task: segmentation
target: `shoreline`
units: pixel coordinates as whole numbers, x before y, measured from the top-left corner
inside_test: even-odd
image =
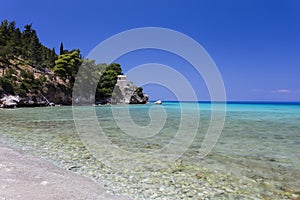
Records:
[[[92,199],[107,200],[128,200],[131,198],[123,196],[112,194],[95,182],[88,178],[60,168],[52,163],[43,159],[42,158],[26,154],[23,150],[18,148],[17,145],[10,145],[1,138],[0,141],[0,189],[0,199],[21,199],[25,200],[42,199]]]

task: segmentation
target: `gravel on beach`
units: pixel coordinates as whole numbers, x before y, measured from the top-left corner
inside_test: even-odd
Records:
[[[103,188],[91,180],[83,176],[78,175],[70,171],[64,170],[45,160],[30,155],[26,155],[19,150],[0,143],[0,199],[13,200],[18,199],[27,200],[44,199],[42,200],[53,199],[71,199],[75,200],[84,199],[115,200],[129,200],[129,198],[124,196],[110,194]]]

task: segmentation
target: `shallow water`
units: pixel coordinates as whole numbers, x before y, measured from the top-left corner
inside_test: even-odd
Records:
[[[224,127],[221,135],[213,149],[204,159],[200,159],[198,155],[211,118],[211,103],[187,103],[165,102],[162,106],[146,105],[110,106],[100,106],[94,107],[99,124],[103,131],[107,140],[117,147],[130,153],[152,153],[158,151],[174,141],[183,120],[187,124],[184,128],[186,139],[182,138],[176,145],[177,151],[165,151],[175,154],[166,156],[172,157],[184,150],[184,145],[179,142],[191,143],[180,159],[183,164],[203,167],[209,170],[224,174],[230,174],[240,180],[252,180],[257,183],[256,188],[252,188],[254,193],[260,192],[264,193],[269,190],[260,186],[263,182],[270,185],[270,198],[275,190],[280,190],[294,194],[293,198],[299,198],[300,178],[300,105],[288,104],[226,104],[226,115]],[[58,137],[67,141],[69,137],[78,137],[72,114],[72,107],[57,107],[53,108],[26,108],[11,110],[0,110],[0,132],[3,136],[11,138],[21,144],[35,148],[41,147],[46,151],[51,150],[51,140],[55,141]],[[120,129],[120,124],[116,123],[117,119],[122,120],[124,110],[128,111],[135,126],[145,127],[157,119],[152,128],[143,133],[138,129],[134,129],[132,125],[125,121]],[[86,113],[92,107],[81,108],[82,113]],[[93,126],[85,128],[89,132],[96,130]],[[159,116],[167,116],[163,124]],[[124,155],[122,160],[133,159]],[[195,138],[191,133],[197,128]],[[49,153],[50,157],[60,156]],[[196,111],[200,108],[200,116]],[[112,154],[112,156],[120,157],[120,155]],[[65,142],[66,147],[69,142]],[[147,137],[148,132],[151,136]],[[200,119],[198,125],[198,116]]]

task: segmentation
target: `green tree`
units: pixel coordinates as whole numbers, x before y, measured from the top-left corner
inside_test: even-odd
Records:
[[[6,68],[8,68],[11,64],[10,65],[10,60],[14,58],[14,41],[12,37],[13,32],[14,34],[15,28],[15,22],[10,22],[9,24],[8,20],[5,20],[1,23],[0,28],[0,67],[1,67],[3,71],[2,74],[4,74]]]
[[[54,73],[59,76],[64,80],[69,80],[72,87],[75,81],[75,77],[81,64],[82,64],[82,60],[80,54],[78,50],[73,50],[75,51],[71,51],[71,53],[64,54],[59,56],[57,60],[55,62]]]
[[[144,96],[143,92],[143,88],[142,87],[138,87],[135,91],[139,97],[143,98]]]
[[[32,61],[32,65],[34,65],[36,67],[40,67],[42,63],[42,46],[40,42],[39,43],[39,38],[38,38],[35,30],[33,30],[32,33],[32,37],[29,45],[30,49],[29,54],[30,52],[29,57]]]
[[[8,20],[3,20],[0,26],[0,67],[4,70],[11,65],[11,61],[17,61],[31,65],[39,69],[49,68],[53,68],[55,64],[54,62],[57,57],[56,52],[48,48],[41,44],[37,35],[36,31],[32,28],[32,24],[25,25],[22,33],[19,28],[16,28],[16,23],[13,21],[9,22]],[[21,55],[22,60],[19,60]]]
[[[22,47],[23,49],[21,37],[21,32],[19,28],[18,28],[16,29],[15,29],[12,35],[12,39],[14,42],[14,55],[18,56],[22,54]]]
[[[22,44],[23,42],[22,54],[24,59],[29,59],[30,52],[30,48],[29,44],[31,44],[32,30],[32,24],[28,24],[23,27],[25,28],[24,31],[22,33]]]
[[[116,72],[118,74],[116,75],[121,75],[122,73],[121,65],[117,63],[112,63],[108,65],[105,69],[105,71],[107,71],[111,70]]]
[[[2,46],[4,47],[0,48],[0,66],[2,69],[2,74],[6,73],[5,72],[5,69],[9,67],[10,65],[10,61],[13,57],[14,56],[10,53],[11,51],[11,50],[9,46]]]
[[[121,74],[122,74],[122,70],[120,64],[115,63],[111,63],[113,64],[110,64],[104,69],[98,84],[96,94],[96,100],[106,99],[110,98],[113,94],[113,91],[117,81],[117,76]]]
[[[64,50],[63,43],[61,41],[60,48],[60,55],[63,55],[64,54]]]
[[[83,104],[88,102],[91,103],[95,103],[95,97],[97,97],[97,95],[95,95],[95,89],[98,85],[99,79],[103,71],[107,66],[106,64],[96,64],[94,60],[85,59],[80,67],[81,69],[80,73],[76,75],[76,82],[73,87],[73,99],[78,103]]]
[[[10,94],[14,94],[14,88],[11,80],[8,78],[4,76],[2,77],[0,77],[0,94],[3,93]]]
[[[24,26],[25,29],[24,30],[22,33],[22,39],[23,49],[22,47],[23,52],[22,54],[24,59],[28,60],[29,64],[35,66],[33,67],[38,67],[42,65],[42,60],[43,62],[42,56],[43,58],[42,51],[42,46],[37,35],[36,31],[33,29],[32,28],[32,24],[29,24]]]

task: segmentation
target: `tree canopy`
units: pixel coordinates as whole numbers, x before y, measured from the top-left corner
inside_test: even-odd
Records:
[[[123,73],[120,65],[121,64],[113,63],[106,66],[103,71],[99,81],[96,93],[96,100],[105,99],[109,98],[112,96],[114,88],[117,82],[117,76]]]
[[[72,86],[75,80],[75,77],[81,64],[82,64],[82,61],[79,50],[74,50],[69,53],[61,54],[55,62],[54,72],[57,76],[58,75],[65,80],[69,80]]]
[[[27,61],[27,64],[31,65],[40,70],[46,68],[50,68],[54,66],[54,62],[57,56],[54,49],[50,49],[41,44],[37,35],[36,31],[32,28],[32,24],[25,25],[22,33],[19,28],[16,28],[16,23],[13,21],[9,22],[8,20],[1,21],[0,30],[0,64],[2,68],[7,68],[11,65],[10,60],[19,58]]]

